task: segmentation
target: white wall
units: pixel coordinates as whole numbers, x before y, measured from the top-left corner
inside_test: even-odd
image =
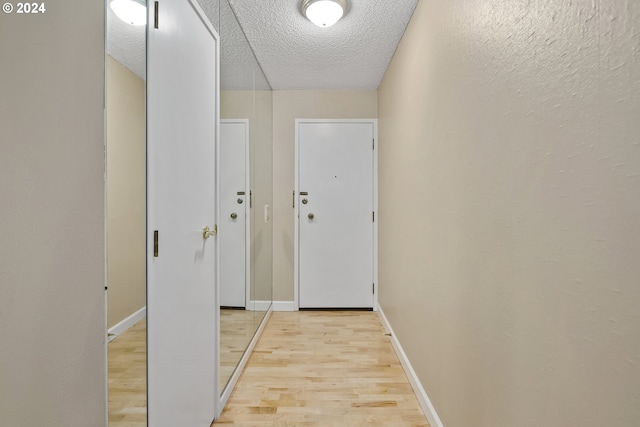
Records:
[[[635,1],[495,0],[421,1],[379,89],[380,233],[380,303],[446,427],[597,427],[601,426],[634,427],[640,425],[640,138],[640,2]]]
[[[310,90],[308,91],[273,91],[273,186],[274,190],[273,215],[273,301],[293,301],[294,295],[293,277],[294,255],[293,249],[294,215],[292,204],[292,196],[295,180],[294,162],[295,142],[295,118],[313,119],[360,118],[377,118],[377,91]]]
[[[79,0],[58,0],[46,3],[46,13],[37,15],[0,14],[0,257],[0,426],[94,427],[104,425],[106,409],[104,246],[104,3]]]

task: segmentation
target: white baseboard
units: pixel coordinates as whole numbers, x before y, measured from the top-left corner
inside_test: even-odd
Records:
[[[295,305],[295,301],[273,301],[273,311],[296,311]]]
[[[269,301],[261,301],[255,300],[257,301],[250,301],[247,310],[254,311],[267,311],[273,302]]]
[[[136,323],[145,318],[146,314],[146,306],[141,308],[135,312],[112,327],[108,329],[108,340],[109,342],[116,338]]]
[[[391,343],[398,357],[408,379],[415,393],[421,407],[431,427],[444,427],[435,410],[428,396],[414,370],[385,315],[384,314],[382,308],[378,306],[378,311],[384,327],[391,336]]]

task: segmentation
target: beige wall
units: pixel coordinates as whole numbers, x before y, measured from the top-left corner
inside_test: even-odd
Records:
[[[294,218],[292,204],[292,192],[294,188],[295,119],[373,118],[377,118],[377,91],[341,91],[320,90],[316,91],[274,91],[273,127],[274,142],[273,167],[274,205],[273,209],[274,227],[273,243],[274,247],[273,260],[274,301],[294,301],[294,280],[293,276],[294,256],[293,244],[294,226]]]
[[[145,244],[146,222],[146,140],[145,82],[109,55],[107,61],[107,228],[108,286],[107,323],[110,328],[146,305],[146,253]]]
[[[61,0],[47,4],[46,14],[26,16],[0,13],[0,205],[0,426],[88,427],[105,425],[106,403],[104,253],[104,52],[104,3],[79,0]]]
[[[421,0],[379,90],[380,174],[380,303],[446,427],[590,427],[603,426],[630,427],[640,425],[640,119],[639,3],[604,0],[598,2],[453,0],[441,2]]]
[[[252,254],[251,285],[252,294],[251,299],[257,301],[271,301],[272,285],[272,222],[264,223],[264,204],[272,204],[273,191],[272,183],[272,91],[233,90],[222,90],[220,102],[222,119],[249,119],[249,131],[251,162],[251,186],[253,194],[253,205],[251,213],[251,250]]]

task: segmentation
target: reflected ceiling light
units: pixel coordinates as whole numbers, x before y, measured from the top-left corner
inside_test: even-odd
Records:
[[[146,14],[147,16],[146,2],[143,0],[113,0],[109,3],[111,8],[118,18],[127,23],[136,26],[142,26],[146,24],[147,19]]]
[[[301,6],[302,12],[311,22],[320,27],[329,27],[335,24],[344,14],[347,8],[347,0],[304,0]]]

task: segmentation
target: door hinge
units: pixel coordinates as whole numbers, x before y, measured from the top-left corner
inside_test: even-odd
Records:
[[[154,257],[158,257],[159,247],[159,232],[158,230],[154,230],[154,244],[153,248],[154,253]]]
[[[295,208],[295,191],[294,189],[292,196],[292,208]]]
[[[154,3],[154,28],[157,29],[159,28],[159,3],[160,2],[156,1]]]
[[[372,149],[375,149],[375,139],[372,139]]]
[[[375,283],[373,283],[372,286],[372,294],[375,294]]]
[[[373,211],[372,214],[372,221],[375,222],[375,211]]]

